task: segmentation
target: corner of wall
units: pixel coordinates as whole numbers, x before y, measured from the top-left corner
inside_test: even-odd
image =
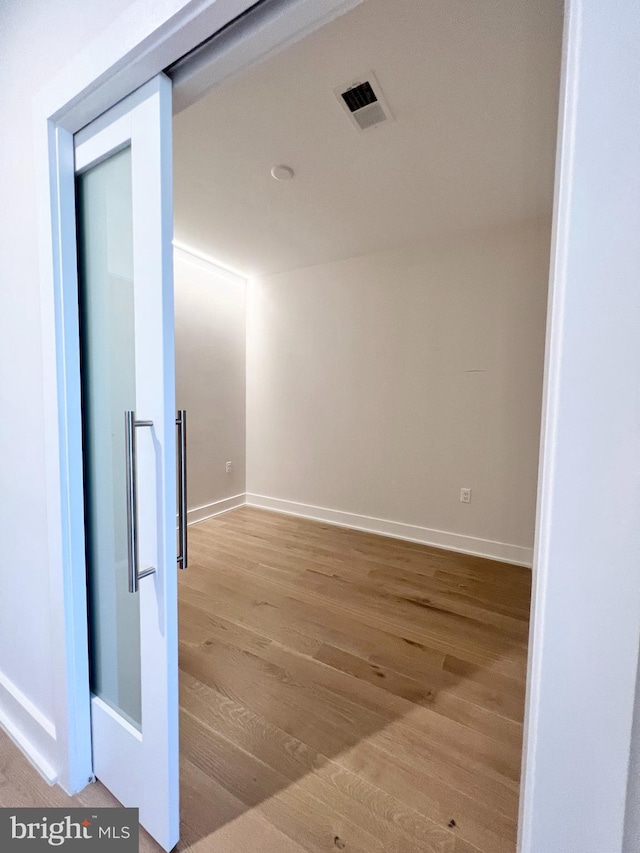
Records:
[[[533,560],[533,549],[517,545],[490,540],[382,519],[324,508],[261,495],[246,493],[246,505],[265,509],[380,535],[418,543],[438,548],[481,557],[499,562],[531,568]]]

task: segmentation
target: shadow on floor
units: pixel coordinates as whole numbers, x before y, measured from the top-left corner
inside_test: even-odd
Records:
[[[528,570],[245,507],[190,528],[191,566],[180,578],[181,755],[182,759],[182,849],[248,853],[258,841],[257,851],[317,851],[473,853],[511,853],[515,850],[530,582]]]

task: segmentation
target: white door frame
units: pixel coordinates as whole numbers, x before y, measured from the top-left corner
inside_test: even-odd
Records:
[[[253,5],[254,0],[166,0],[156,3],[138,0],[62,71],[33,103],[40,222],[41,302],[44,390],[46,474],[54,665],[55,763],[60,784],[70,793],[80,790],[92,775],[90,730],[83,516],[73,155],[73,133],[192,49],[209,33],[213,33]],[[578,102],[584,9],[591,4],[592,19],[595,0],[567,0],[566,5],[552,254],[534,568],[534,584],[519,846],[520,853],[540,853],[534,825],[547,820],[550,829],[557,825],[556,815],[540,813],[541,789],[536,773],[545,746],[569,730],[566,721],[558,720],[558,729],[550,736],[548,708],[543,707],[550,680],[547,670],[552,652],[545,649],[553,538],[564,521],[563,510],[554,493],[558,459],[558,431],[566,354],[563,314],[567,295],[567,259],[572,243],[572,211],[576,129],[580,130]],[[609,754],[606,778],[611,795],[600,815],[598,798],[568,807],[565,790],[545,791],[547,804],[554,794],[569,824],[578,818],[577,809],[582,806],[594,826],[613,843],[612,852],[620,850],[639,636],[640,615],[630,611],[640,600],[625,574],[626,587],[617,591],[630,604],[624,627],[614,638],[616,646],[591,663],[597,677],[613,662],[623,660],[616,683],[607,683],[607,696],[591,689],[588,709],[580,708],[581,737],[593,739],[603,718],[599,711],[603,702],[616,708],[617,736]],[[219,80],[318,26],[361,2],[357,0],[292,0],[297,15],[280,14],[276,27],[262,37],[243,40],[232,49],[232,62],[221,62]],[[591,769],[594,777],[601,768],[602,750],[581,760],[580,775]],[[588,639],[589,623],[584,620],[575,628],[573,640]],[[575,686],[578,693],[587,685],[585,665]],[[546,845],[545,853],[570,852],[568,847]],[[630,15],[631,0],[623,0],[624,14]],[[543,784],[553,788],[548,772]],[[584,705],[584,696],[577,695],[575,701]],[[584,853],[597,848],[582,846]],[[601,591],[592,583],[593,594]]]

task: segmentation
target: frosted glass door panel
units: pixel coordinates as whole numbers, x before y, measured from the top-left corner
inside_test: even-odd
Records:
[[[79,276],[80,302],[87,557],[88,571],[91,691],[137,728],[141,728],[140,594],[128,592],[128,569],[125,436],[125,410],[136,410],[131,147],[127,147],[77,177]]]
[[[179,772],[176,501],[176,426],[172,251],[172,81],[160,73],[74,135],[76,182],[85,492],[91,688],[91,724],[93,773],[123,806],[139,809],[139,821],[165,851],[172,851],[179,839]]]

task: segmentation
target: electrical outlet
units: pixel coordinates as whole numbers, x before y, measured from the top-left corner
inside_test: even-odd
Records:
[[[232,462],[227,460],[225,468],[226,473],[231,473],[232,471]]]
[[[471,499],[471,488],[461,488],[460,497],[460,501],[464,503],[470,503]]]

